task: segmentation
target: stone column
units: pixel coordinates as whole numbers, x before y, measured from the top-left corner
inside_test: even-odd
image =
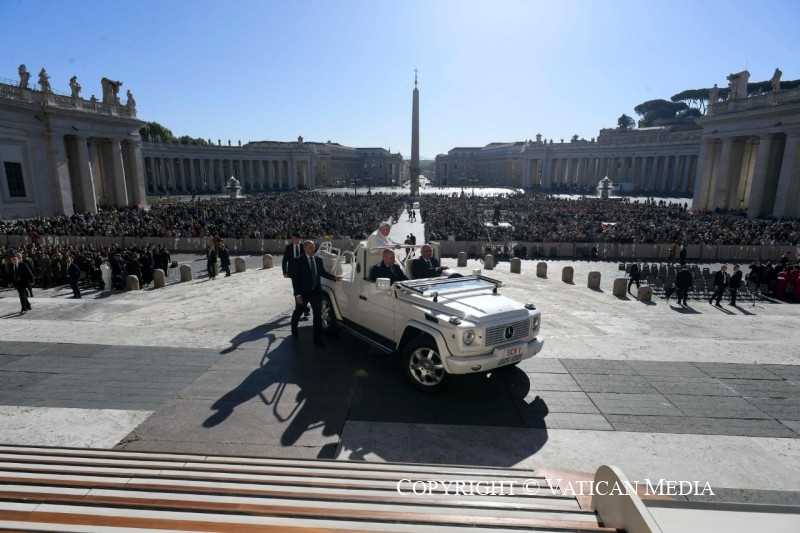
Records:
[[[542,164],[543,164],[542,189],[550,189],[552,185],[552,169],[553,161],[549,157],[545,157]]]
[[[771,149],[773,145],[773,137],[770,135],[765,135],[759,138],[759,144],[757,150],[755,167],[752,178],[749,198],[747,216],[753,218],[770,213],[772,210],[772,206],[764,205],[770,167],[770,161]]]
[[[161,183],[160,185],[162,189],[166,190],[167,184],[167,178],[166,161],[164,157],[160,157],[160,169]]]
[[[142,151],[141,142],[123,141],[123,147],[128,166],[128,175],[126,175],[127,181],[130,186],[131,196],[131,205],[140,205],[143,207],[147,207],[146,189],[143,169],[142,166]]]
[[[174,157],[170,157],[169,160],[170,184],[172,189],[178,190],[178,184],[177,167],[176,162]]]
[[[800,216],[800,180],[800,174],[800,132],[794,132],[787,135],[777,188],[775,202],[772,214],[777,217],[795,217]]]
[[[682,157],[677,155],[671,157],[671,166],[670,181],[668,190],[674,192],[679,190],[680,166]]]
[[[114,198],[114,202],[116,206],[124,206],[129,205],[128,198],[126,179],[124,168],[121,141],[114,139],[108,139],[105,144],[105,149],[107,150],[108,160],[111,165],[111,178],[113,182]]]
[[[691,161],[690,156],[682,156],[681,159],[682,166],[678,185],[676,190],[680,192],[684,192],[688,190],[689,170],[691,165]]]
[[[700,151],[698,157],[698,168],[693,197],[693,209],[706,209],[711,205],[713,173],[716,165],[717,139],[702,139],[700,146]]]
[[[265,177],[264,160],[256,160],[257,168],[257,174],[258,186],[261,191],[265,188]]]
[[[634,161],[633,181],[635,189],[642,189],[642,157],[637,157]]]
[[[712,209],[717,207],[724,208],[728,207],[728,193],[731,189],[731,179],[736,171],[736,166],[733,160],[734,156],[734,145],[735,139],[729,138],[722,141],[722,151],[719,158],[719,165],[716,170],[715,174],[713,198],[709,205]]]
[[[198,160],[194,158],[188,158],[189,172],[189,190],[196,190],[196,180],[197,182],[196,165],[198,164]]]
[[[96,213],[97,211],[96,195],[89,155],[88,140],[82,136],[75,139],[75,151],[77,158],[77,165],[79,173],[81,204],[80,209],[87,212]]]

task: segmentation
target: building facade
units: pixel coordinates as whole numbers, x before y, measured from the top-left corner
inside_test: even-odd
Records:
[[[632,130],[602,129],[596,140],[564,142],[545,141],[538,134],[535,141],[504,143],[492,143],[484,147],[458,147],[436,158],[437,183],[453,186],[505,186],[528,189],[537,188],[544,190],[594,190],[600,180],[607,176],[622,189],[628,191],[639,191],[646,194],[668,194],[689,195],[693,190],[699,152],[700,129],[673,126]]]
[[[457,147],[436,158],[436,184],[452,186],[505,186],[521,188],[538,188],[544,191],[593,191],[601,179],[608,176],[622,191],[653,195],[692,196],[694,209],[746,209],[748,216],[800,217],[800,88],[781,90],[779,77],[772,80],[772,91],[762,94],[749,94],[748,89],[749,72],[728,76],[729,87],[726,100],[718,100],[716,88],[710,91],[708,113],[690,125],[678,125],[628,130],[602,129],[596,139],[554,142],[543,140],[538,134],[535,141],[490,144],[482,147]]]
[[[138,131],[144,124],[136,118],[135,101],[128,90],[128,104],[122,105],[116,93],[122,83],[102,78],[103,100],[98,100],[93,96],[88,100],[80,96],[80,86],[74,77],[70,81],[71,95],[52,90],[45,69],[40,72],[38,88],[32,87],[25,66],[20,65],[20,82],[0,79],[0,217],[7,219],[96,211],[98,206],[146,205],[146,193],[142,176],[141,138]]]
[[[293,189],[311,189],[320,187],[387,186],[398,183],[403,156],[381,148],[353,148],[330,142],[324,143],[306,142],[300,136],[296,142],[259,141],[239,146],[144,143],[142,150],[145,178],[148,194],[204,192],[224,192],[229,177],[238,178],[243,193]]]
[[[777,217],[800,217],[800,88],[781,90],[778,82],[769,93],[747,97],[748,71],[730,75],[731,85],[738,84],[737,90],[729,90],[735,96],[724,101],[713,99],[706,116],[697,120],[703,129],[700,151],[702,164],[698,172],[693,203],[695,207],[710,209],[746,209],[749,217],[769,215]]]

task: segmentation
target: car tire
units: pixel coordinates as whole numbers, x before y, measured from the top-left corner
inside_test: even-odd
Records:
[[[440,392],[449,386],[452,380],[452,375],[445,370],[442,357],[435,342],[428,335],[411,340],[403,349],[401,353],[401,360],[405,374],[415,388],[426,393],[435,394]]]
[[[323,292],[320,305],[320,319],[323,333],[330,334],[334,333],[336,330],[336,320],[335,315],[329,295]]]

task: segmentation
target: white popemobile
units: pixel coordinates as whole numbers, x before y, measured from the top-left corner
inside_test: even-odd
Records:
[[[435,278],[403,281],[392,284],[385,277],[371,282],[368,276],[373,265],[381,261],[381,253],[371,253],[364,241],[352,252],[334,249],[328,242],[322,244],[317,252],[329,272],[343,276],[342,282],[334,283],[323,278],[322,324],[326,332],[340,326],[356,336],[386,352],[400,354],[405,373],[415,387],[430,394],[440,392],[450,383],[453,375],[484,372],[505,366],[514,365],[541,352],[544,340],[538,337],[542,314],[530,303],[523,304],[497,293],[501,282],[479,275],[450,278]],[[438,243],[430,243],[437,259],[440,255]],[[405,270],[409,279],[411,271],[409,260]],[[401,246],[407,250],[421,246]]]

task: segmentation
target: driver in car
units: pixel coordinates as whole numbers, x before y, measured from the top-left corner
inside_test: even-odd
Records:
[[[370,280],[375,281],[379,278],[389,278],[392,284],[398,281],[404,281],[409,280],[402,270],[395,262],[395,254],[393,250],[387,248],[383,250],[382,262],[373,266],[370,273]]]

